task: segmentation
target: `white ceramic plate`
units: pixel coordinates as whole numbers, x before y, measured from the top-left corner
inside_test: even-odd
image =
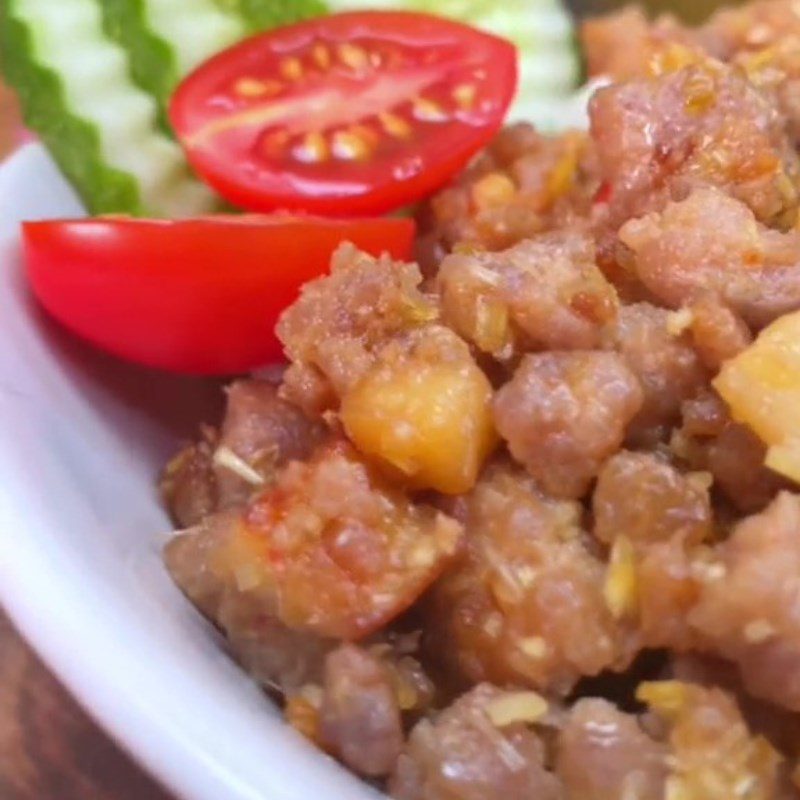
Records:
[[[363,800],[378,796],[286,727],[270,702],[224,654],[216,635],[172,585],[158,554],[169,524],[158,503],[154,487],[158,470],[179,441],[194,435],[199,421],[217,419],[220,389],[213,383],[174,378],[124,365],[81,344],[42,316],[24,285],[18,254],[18,220],[81,214],[80,206],[40,146],[30,144],[0,168],[0,601],[28,640],[89,711],[139,761],[178,795],[188,800]]]

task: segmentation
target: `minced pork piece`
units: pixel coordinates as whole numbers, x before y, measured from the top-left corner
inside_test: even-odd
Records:
[[[422,276],[416,265],[397,263],[386,257],[376,259],[360,252],[350,245],[342,245],[334,255],[330,274],[307,283],[303,288],[299,299],[284,312],[278,323],[276,331],[292,364],[284,378],[283,395],[311,415],[338,404],[338,398],[358,381],[372,364],[375,350],[396,335],[437,319],[438,313],[434,300],[420,291]]]
[[[641,385],[643,392],[643,402],[641,408],[628,426],[626,439],[632,445],[651,445],[666,438],[670,429],[679,420],[682,403],[696,395],[708,383],[708,376],[688,335],[680,331],[671,330],[669,312],[645,301],[621,307],[615,327],[608,335],[607,346],[619,352]]]
[[[624,440],[627,426],[642,406],[643,396],[641,385],[622,357],[614,353],[595,351],[560,351],[525,355],[511,380],[496,393],[494,407],[497,430],[507,442],[512,454],[549,493],[562,497],[580,497],[586,490],[606,459],[618,449]]]
[[[451,254],[443,260],[437,278],[440,293],[443,321],[482,351],[500,359],[508,359],[519,352],[547,349],[590,349],[599,346],[603,329],[615,320],[618,304],[616,291],[595,264],[593,241],[587,235],[578,233],[541,234],[498,253]]]
[[[480,684],[432,719],[423,719],[413,729],[389,783],[389,793],[397,800],[495,800],[499,798],[535,798],[539,800],[564,800],[560,781],[544,767],[544,746],[538,735],[527,726],[546,713],[547,706],[542,698],[529,692],[504,691],[487,684]]]
[[[521,470],[505,463],[491,466],[465,502],[459,516],[465,523],[467,547],[465,557],[436,583],[424,614],[427,648],[454,673],[472,682],[487,681],[531,686],[549,692],[567,694],[581,675],[594,675],[624,659],[620,633],[603,597],[604,563],[589,550],[581,526],[581,510],[577,503],[550,498]]]
[[[461,524],[429,506],[414,503],[370,470],[347,443],[337,442],[320,448],[308,462],[292,462],[278,474],[276,483],[238,512],[214,516],[169,542],[165,555],[168,568],[183,591],[233,639],[240,637],[239,619],[248,632],[255,622],[267,631],[258,644],[267,650],[284,647],[279,637],[271,641],[269,630],[282,627],[318,637],[348,639],[364,636],[383,626],[413,603],[458,551]]]
[[[366,650],[351,644],[344,644],[329,654],[325,660],[319,716],[319,737],[322,745],[358,773],[369,776],[387,775],[393,770],[404,742],[401,714],[390,671],[380,659]]]
[[[800,308],[800,232],[794,231],[784,234],[761,225],[745,205],[716,188],[697,189],[685,200],[668,204],[662,211],[629,222],[620,230],[620,238],[633,251],[636,274],[649,290],[669,307],[677,308],[709,293],[717,296],[751,326],[760,328],[784,314]]]
[[[735,662],[740,668],[745,686],[753,694],[794,711],[800,711],[800,613],[798,609],[800,591],[800,496],[783,491],[760,513],[746,518],[735,527],[729,538],[717,547],[713,579],[705,581],[699,601],[689,617],[691,623],[707,641],[707,648]]]
[[[607,700],[596,698],[585,698],[577,701],[571,710],[557,741],[555,771],[565,786],[565,800],[663,800],[667,766],[668,747],[665,743],[656,741],[644,731],[637,716],[620,711]]]
[[[629,219],[663,209],[669,200],[683,200],[692,190],[704,186],[714,186],[749,206],[759,221],[792,226],[797,214],[800,161],[786,132],[783,115],[740,72],[711,59],[655,78],[637,79],[598,90],[590,103],[591,131],[610,192],[606,210],[607,224],[613,228]],[[705,229],[708,236],[716,232],[717,226]]]

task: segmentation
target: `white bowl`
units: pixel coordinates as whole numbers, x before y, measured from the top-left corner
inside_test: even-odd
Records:
[[[138,760],[177,795],[190,800],[364,800],[379,796],[284,725],[275,707],[223,652],[219,639],[172,584],[161,563],[160,551],[169,523],[158,502],[154,486],[159,468],[179,441],[193,436],[200,420],[214,421],[219,413],[220,388],[215,383],[176,378],[131,367],[96,352],[65,333],[40,312],[25,287],[18,254],[18,220],[81,215],[80,205],[39,145],[28,145],[0,168],[0,602],[31,644],[89,711]]]

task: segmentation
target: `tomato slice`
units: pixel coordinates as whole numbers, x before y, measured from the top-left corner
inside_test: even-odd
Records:
[[[345,240],[375,255],[385,252],[400,260],[411,256],[415,224],[409,219],[370,219],[343,221],[275,215],[250,217],[223,216],[183,221],[167,221],[103,218],[24,223],[24,249],[27,273],[34,292],[46,309],[72,331],[107,351],[140,364],[191,374],[232,374],[281,359],[283,353],[273,331],[278,314],[295,299],[302,284],[326,271],[333,250]]]
[[[510,43],[461,24],[426,14],[399,12],[356,12],[323,17],[258,35],[210,59],[182,83],[171,101],[170,118],[193,166],[222,195],[234,204],[253,210],[298,209],[326,215],[378,214],[416,201],[446,183],[497,131],[516,90],[516,52]]]

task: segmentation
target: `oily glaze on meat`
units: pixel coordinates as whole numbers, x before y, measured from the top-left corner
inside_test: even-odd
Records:
[[[289,363],[278,382],[241,378],[228,389],[226,418],[169,462],[161,490],[180,531],[166,547],[166,565],[182,591],[223,634],[233,656],[283,703],[285,720],[321,749],[399,800],[799,800],[800,788],[800,431],[796,408],[800,390],[800,14],[793,0],[761,0],[717,15],[695,29],[630,8],[584,25],[589,68],[615,79],[590,101],[591,130],[545,136],[524,123],[508,127],[460,176],[419,208],[418,265],[367,256],[345,243],[335,254],[330,273],[307,285],[277,326]]]

